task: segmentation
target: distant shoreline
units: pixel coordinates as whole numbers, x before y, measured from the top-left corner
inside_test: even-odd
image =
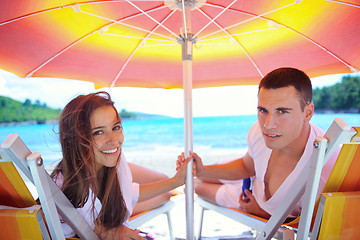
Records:
[[[25,126],[32,125],[49,124],[55,124],[59,121],[57,120],[50,120],[44,121],[28,120],[30,121],[16,122],[8,122],[0,123],[0,127],[4,127],[17,126]]]
[[[360,109],[356,109],[354,108],[355,109],[342,110],[338,110],[334,111],[336,110],[326,109],[319,109],[317,110],[315,106],[315,114],[356,114],[360,113]]]
[[[49,124],[54,124],[58,123],[58,120],[54,119],[55,120],[40,121],[32,120],[20,122],[6,122],[0,123],[0,127],[22,126],[32,125]],[[359,114],[360,112],[358,109],[342,110],[338,110],[336,111],[328,109],[324,109],[316,110],[315,108],[315,114]],[[133,117],[127,118],[123,118],[123,120],[143,120],[154,119],[171,118],[167,116],[162,116],[154,115],[154,117],[144,116]],[[215,117],[219,117],[221,116],[212,116]],[[227,116],[223,116],[221,117],[226,117]]]
[[[28,120],[30,121],[16,122],[6,122],[0,123],[0,127],[20,126],[36,125],[47,124],[54,124],[58,123],[58,120],[50,120],[44,121]],[[154,119],[167,118],[165,117],[150,117],[140,116],[140,117],[122,118],[122,120],[143,120]]]

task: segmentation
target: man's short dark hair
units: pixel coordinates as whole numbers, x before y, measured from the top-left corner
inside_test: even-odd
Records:
[[[286,67],[282,67],[284,68],[279,68],[272,71],[265,76],[261,81],[259,85],[259,92],[261,88],[270,89],[274,89],[293,86],[297,91],[299,95],[300,99],[301,109],[302,107],[302,111],[306,105],[312,101],[312,96],[313,94],[311,81],[309,77],[302,71],[294,68]]]

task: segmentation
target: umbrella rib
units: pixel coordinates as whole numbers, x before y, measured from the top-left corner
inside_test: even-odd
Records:
[[[114,87],[117,81],[124,70],[125,68],[128,64],[132,58],[139,47],[139,44],[132,52],[128,58],[126,60],[124,64],[118,73],[115,78],[112,82],[110,86],[110,88]]]
[[[60,55],[64,52],[66,51],[73,46],[84,39],[93,34],[95,32],[92,32],[88,34],[71,43],[71,44],[67,46],[63,49],[51,57],[43,63],[37,67],[28,74],[27,73],[26,78],[28,78],[30,77],[36,72],[44,66]]]
[[[347,5],[355,7],[360,8],[360,5],[358,5],[351,3],[341,1],[333,0],[326,0],[328,1],[337,3],[345,5]]]
[[[76,4],[70,4],[68,5],[64,5],[56,7],[45,9],[35,12],[20,16],[0,23],[0,26],[10,23],[26,18],[51,11],[52,11],[69,7],[72,7]],[[103,3],[110,2],[114,2],[114,0],[103,0],[101,1],[91,1],[87,2],[77,3],[75,3],[79,5],[92,4]],[[152,1],[154,0],[149,0]],[[121,0],[123,1],[125,0]],[[143,1],[145,0],[141,0]]]
[[[142,12],[142,13],[148,17],[156,23],[162,27],[177,38],[178,36],[177,34],[172,31],[168,28],[163,25],[155,19],[148,14],[148,13],[144,11],[133,3],[131,1],[127,0],[126,0],[127,2],[138,10]]]
[[[293,5],[295,4],[299,4],[296,2],[294,2],[278,8],[265,13],[259,15],[252,13],[247,12],[235,9],[229,8],[229,10],[252,16],[252,17],[248,19],[232,25],[224,28],[226,30],[234,27],[240,25],[258,18],[268,20],[270,20],[264,17],[262,17],[266,15],[282,9]],[[201,37],[201,38],[198,39],[202,39],[215,34],[222,31],[223,30],[218,30],[214,32],[213,32]],[[206,3],[206,5],[219,8],[224,9],[224,7],[218,5]]]
[[[91,32],[87,34],[73,42],[57,53],[48,59],[44,62],[29,73],[25,76],[28,77],[30,77],[36,72],[44,66],[63,53],[76,44],[89,36],[97,32],[98,32],[105,27],[107,27],[116,23],[117,22],[113,22],[111,23],[106,25]],[[82,10],[78,9],[81,12],[83,12]],[[75,5],[71,5],[72,8]],[[86,13],[86,12],[83,13],[87,14]],[[156,34],[155,32],[154,34]]]
[[[201,29],[194,35],[194,37],[198,36],[202,31],[208,27],[211,23],[215,22],[215,20],[219,17],[228,9],[236,2],[238,1],[236,0],[235,0],[231,3],[225,8],[216,16],[212,19],[213,18],[210,18],[210,22],[209,22]]]
[[[107,26],[112,25],[116,23],[119,24],[135,29],[148,33],[151,33],[151,32],[145,29],[128,24],[122,22],[138,16],[143,14],[145,11],[142,12],[119,20],[115,20],[111,19],[101,16],[94,14],[82,10],[78,10],[81,12],[85,14],[89,15],[102,19],[112,22],[113,24],[110,24]],[[154,32],[153,33],[155,35],[156,35],[173,40],[177,40],[176,39],[165,35]],[[164,6],[154,9],[152,9],[146,12],[152,12],[166,7]]]
[[[211,19],[211,17],[203,11],[200,9],[198,9],[204,16],[211,20],[212,20],[213,23],[220,28],[220,30],[224,32],[229,37],[235,40],[235,41],[238,45],[244,52],[248,58],[251,62],[254,67],[260,75],[262,77],[264,77],[264,75],[261,71],[259,67],[255,62],[254,60],[246,49],[237,39],[233,38],[232,34],[228,32],[228,30],[224,28],[218,23],[214,20],[216,19]]]
[[[283,24],[277,22],[275,23],[279,24],[289,30],[295,33],[304,38],[315,45],[316,46],[320,48],[330,55],[335,58],[346,66],[352,71],[354,72],[358,72],[359,70],[354,67],[338,56],[333,52],[328,49],[322,45],[318,43],[312,39],[301,33]]]
[[[31,13],[24,15],[8,20],[1,23],[0,22],[0,26],[17,21],[23,19],[33,16],[43,13],[64,8],[69,7],[73,6],[71,5],[73,4],[69,5],[57,7],[46,9],[39,11]]]
[[[231,36],[224,36],[209,38],[204,39],[197,42],[197,43],[207,41],[219,39],[233,37],[233,36],[237,36],[247,34],[255,33],[265,31],[277,29],[277,27],[270,27],[268,28],[256,30],[245,32],[238,33],[234,34],[231,34]]]
[[[159,24],[150,32],[148,34],[136,47],[132,52],[128,58],[126,60],[124,64],[121,68],[120,70],[112,82],[110,86],[110,87],[114,87],[120,76],[125,69],[128,64],[134,55],[137,50],[141,45],[141,44],[145,42],[145,41],[148,37],[149,36],[155,32],[167,19],[175,13],[175,10],[174,10],[169,14],[162,20],[160,24]]]
[[[158,39],[152,38],[142,37],[132,36],[119,34],[107,33],[103,33],[103,35],[115,36],[127,38],[133,38],[137,39],[150,40],[159,41],[168,42],[175,43],[175,41],[166,40],[162,39]]]
[[[151,32],[148,32],[150,33],[146,36],[145,37],[143,41],[144,42],[146,42],[144,41],[148,39],[152,40],[151,38],[147,38],[152,34],[156,34],[156,32],[155,31],[167,21],[176,11],[177,10],[172,10],[172,12],[171,12],[161,21],[161,25],[158,24]],[[165,40],[160,40],[159,38],[159,41],[167,41]],[[168,42],[170,42],[169,40]]]
[[[307,40],[323,50],[351,69],[353,72],[357,72],[358,70],[342,59],[334,53],[320,44],[316,42],[310,38],[292,28],[278,22],[274,20],[264,17],[264,15],[266,15],[275,11],[277,11],[283,8],[288,7],[294,4],[298,4],[298,1],[295,2],[263,14],[259,15],[238,10],[234,9],[228,9],[230,10],[254,16],[254,17],[239,23],[232,25],[228,27],[224,28],[226,30],[233,27],[248,21],[258,18],[272,21],[279,25],[284,27],[289,30],[301,36]],[[202,37],[201,39],[219,32],[223,31],[224,30],[219,30]],[[212,4],[206,4],[215,7],[224,8],[224,7]]]
[[[188,33],[187,29],[188,31],[186,17],[185,5],[185,1],[182,1],[182,6],[183,12],[182,10],[183,22],[184,29],[185,39],[189,38],[188,37]]]

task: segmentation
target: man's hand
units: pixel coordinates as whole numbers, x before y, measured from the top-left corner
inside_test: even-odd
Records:
[[[204,167],[201,159],[197,154],[190,151],[189,153],[189,157],[187,158],[185,158],[183,151],[180,156],[179,154],[176,164],[177,167],[176,170],[180,169],[183,164],[187,164],[189,161],[189,160],[193,159],[194,160],[193,165],[193,176],[198,176],[198,174]]]
[[[271,215],[269,214],[261,208],[260,207],[257,202],[255,198],[252,194],[248,189],[245,189],[246,198],[244,195],[244,192],[241,193],[239,200],[240,206],[240,210],[266,219],[269,219]]]

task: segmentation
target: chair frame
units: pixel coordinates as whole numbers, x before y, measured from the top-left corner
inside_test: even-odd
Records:
[[[171,240],[175,239],[174,238],[170,210],[175,206],[175,202],[170,199],[171,200],[167,202],[161,206],[152,210],[143,212],[136,215],[130,218],[128,225],[129,228],[135,229],[139,227],[147,222],[151,220],[156,216],[163,214],[166,214],[170,239]]]
[[[58,213],[62,216],[82,239],[98,239],[98,237],[90,227],[55,183],[46,171],[40,153],[36,152],[32,153],[17,134],[10,134],[1,145],[0,151],[3,161],[8,161],[13,163],[36,187],[43,212],[49,229],[50,235],[52,239],[65,239],[62,229]]]
[[[98,239],[98,237],[87,223],[52,179],[46,171],[43,164],[43,160],[40,153],[36,152],[32,153],[29,149],[17,134],[10,134],[1,144],[0,151],[3,161],[12,162],[24,174],[27,179],[34,184],[37,190],[42,209],[44,213],[49,230],[52,239],[65,239],[60,222],[59,215],[70,225],[81,239],[89,240]],[[149,221],[160,214],[166,214],[169,228],[170,240],[174,239],[170,213],[170,211],[175,205],[174,201],[170,201],[159,207],[139,214],[129,220],[129,227],[134,229]]]

